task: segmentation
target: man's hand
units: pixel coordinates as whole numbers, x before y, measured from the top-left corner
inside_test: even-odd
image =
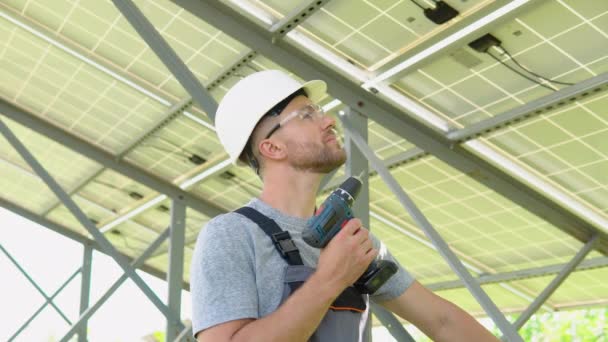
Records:
[[[334,288],[338,294],[345,288],[353,284],[363,273],[369,265],[378,254],[378,250],[374,249],[367,229],[363,228],[360,220],[355,218],[349,221],[321,252],[316,272],[314,276],[318,277]]]

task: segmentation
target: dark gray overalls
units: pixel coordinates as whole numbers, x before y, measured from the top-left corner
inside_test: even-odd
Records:
[[[364,341],[364,327],[367,316],[367,296],[361,294],[352,286],[345,289],[332,304],[315,332],[308,341],[317,342],[351,342]],[[281,229],[276,222],[251,207],[243,207],[234,211],[256,223],[272,240],[276,248],[288,264],[285,269],[283,293],[281,303],[285,301],[289,295],[302,285],[316,269],[303,265],[299,252],[288,232]]]

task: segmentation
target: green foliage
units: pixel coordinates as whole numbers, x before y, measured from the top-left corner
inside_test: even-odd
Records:
[[[533,315],[523,327],[518,331],[525,341],[540,342],[608,342],[608,308],[595,308],[586,310],[566,311]],[[490,330],[497,336],[501,336],[500,330],[495,326]],[[511,322],[514,322],[518,316],[514,315],[506,318]]]

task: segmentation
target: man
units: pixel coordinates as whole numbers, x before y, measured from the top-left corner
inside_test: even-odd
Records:
[[[314,212],[316,195],[323,175],[345,163],[346,155],[335,134],[335,120],[325,115],[315,103],[325,95],[325,83],[317,80],[302,84],[280,71],[270,70],[253,74],[238,82],[223,98],[216,115],[216,129],[220,140],[234,163],[238,160],[247,162],[263,180],[263,192],[242,209],[213,218],[200,233],[191,265],[191,283],[193,314],[193,332],[199,341],[364,341],[364,328],[368,313],[367,296],[359,294],[352,286],[379,253],[381,258],[395,261],[384,246],[355,219],[349,221],[323,250],[310,247],[301,239],[307,220]],[[400,266],[398,271],[370,298],[415,325],[433,339],[440,341],[498,341],[467,313],[421,286]]]

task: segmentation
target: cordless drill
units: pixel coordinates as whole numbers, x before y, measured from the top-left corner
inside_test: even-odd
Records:
[[[361,188],[361,181],[355,177],[348,177],[337,189],[333,191],[307,222],[308,229],[303,232],[303,240],[310,245],[317,248],[321,248],[325,247],[347,222],[354,217],[352,212],[351,207]],[[372,294],[386,282],[391,276],[397,272],[397,266],[394,262],[387,260],[374,260],[363,274],[353,285],[361,294]]]

